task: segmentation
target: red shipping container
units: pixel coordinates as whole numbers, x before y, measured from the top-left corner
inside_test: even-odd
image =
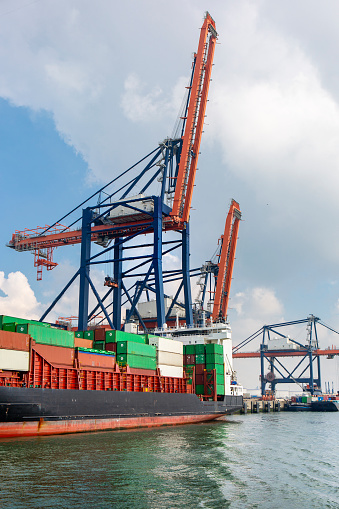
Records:
[[[77,338],[75,337],[74,341],[74,345],[75,347],[86,348],[92,349],[93,347],[93,341],[88,339],[81,338]]]
[[[29,351],[29,334],[23,334],[15,332],[6,331],[0,330],[0,348],[5,349],[23,351]]]
[[[105,346],[105,350],[108,351],[117,353],[117,343],[106,343]]]
[[[115,356],[111,355],[101,354],[88,353],[80,351],[77,351],[77,356],[81,367],[89,367],[106,368],[110,369],[114,368],[116,361]]]
[[[195,381],[197,386],[198,385],[203,385],[204,383],[204,375],[202,374],[196,374]]]
[[[204,364],[196,364],[195,369],[196,374],[200,374],[199,375],[203,374],[205,369],[206,369],[206,365]]]
[[[74,350],[70,348],[66,347],[52,346],[51,345],[37,344],[32,340],[32,346],[35,351],[40,355],[48,362],[54,366],[62,366],[73,367],[74,363]]]
[[[104,328],[99,328],[94,330],[94,335],[95,341],[105,341],[105,337],[106,329]]]
[[[127,373],[131,373],[132,374],[150,376],[154,376],[157,374],[156,370],[152,370],[136,368],[132,368],[128,367]]]
[[[185,362],[186,366],[188,364],[195,364],[195,354],[186,354],[185,357]]]

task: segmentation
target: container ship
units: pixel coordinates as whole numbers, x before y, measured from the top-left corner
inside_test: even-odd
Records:
[[[203,342],[197,335],[193,343],[184,328],[163,336],[99,328],[85,331],[66,330],[51,324],[2,315],[0,321],[0,438],[18,437],[133,428],[202,422],[213,420],[241,409],[243,403],[240,387],[231,379],[227,349],[223,344],[231,341],[225,337],[228,328],[212,327],[208,336],[206,327],[202,329]],[[135,324],[130,324],[131,329],[136,328]],[[185,344],[180,340],[185,337]]]

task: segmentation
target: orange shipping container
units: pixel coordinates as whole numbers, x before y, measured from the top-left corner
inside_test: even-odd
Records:
[[[29,352],[29,334],[24,334],[13,332],[0,330],[0,349],[16,350]]]
[[[83,351],[77,351],[78,359],[81,367],[87,367],[108,368],[113,369],[116,363],[115,355],[100,354],[81,352]]]
[[[92,349],[93,347],[93,341],[88,339],[81,338],[77,338],[75,337],[74,341],[75,347],[85,348],[89,348]]]
[[[70,348],[64,347],[54,346],[42,344],[36,344],[32,340],[32,346],[36,352],[44,358],[48,362],[54,366],[64,366],[73,367],[74,363],[74,350]]]

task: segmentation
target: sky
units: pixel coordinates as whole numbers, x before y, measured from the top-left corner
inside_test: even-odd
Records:
[[[157,146],[158,142],[171,135],[190,73],[192,56],[196,49],[205,10],[209,11],[215,20],[219,36],[217,44],[191,214],[191,267],[198,267],[212,256],[223,231],[226,216],[232,197],[239,202],[242,214],[232,285],[229,315],[235,345],[264,325],[305,318],[311,313],[339,331],[339,238],[335,231],[339,216],[339,73],[337,62],[339,4],[333,0],[319,1],[225,0],[173,0],[170,10],[166,1],[119,2],[106,0],[0,0],[0,176],[2,189],[0,242],[0,313],[38,318],[76,270],[79,262],[79,246],[56,249],[54,259],[60,265],[37,282],[32,253],[16,253],[6,247],[14,231],[50,224],[97,189]],[[259,363],[253,368],[254,361],[236,361],[237,373],[247,387],[258,386]],[[77,314],[77,288],[73,289],[57,307],[52,318]],[[330,361],[322,359],[324,376],[339,389],[338,359]],[[321,347],[339,343],[339,338],[323,329],[319,334]],[[101,282],[104,272],[97,270],[92,277]]]

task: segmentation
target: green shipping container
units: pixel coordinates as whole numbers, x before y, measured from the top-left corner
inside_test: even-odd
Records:
[[[215,369],[217,374],[224,374],[224,366],[220,364],[212,364],[208,363],[210,364],[206,364],[206,370],[211,370]]]
[[[143,343],[139,343],[130,341],[118,341],[117,344],[117,354],[131,354],[144,356],[149,357],[156,357],[156,347],[151,345],[147,345]]]
[[[74,332],[50,327],[46,328],[31,324],[28,324],[28,334],[39,344],[44,344],[56,346],[61,346],[65,347],[74,348]]]
[[[93,348],[96,349],[101,350],[105,350],[105,342],[103,341],[94,341],[93,344]]]
[[[225,388],[224,384],[217,384],[217,394],[220,395],[225,395]]]
[[[185,354],[188,355],[194,355],[195,353],[195,345],[186,345],[185,348]]]
[[[28,334],[28,325],[27,323],[25,324],[17,324],[16,327],[16,332],[26,334]]]
[[[185,369],[189,368],[193,371],[192,367],[193,369],[195,366],[195,364],[187,364],[186,366],[185,364]]]
[[[74,336],[75,334],[75,338],[84,338],[84,332],[82,331],[75,331]]]
[[[203,395],[204,393],[204,385],[198,384],[197,386],[196,384],[195,390],[196,394]]]
[[[139,355],[128,354],[124,353],[125,354],[118,354],[116,359],[118,363],[124,365],[128,364],[131,368],[148,369],[155,370],[157,366],[155,358]]]
[[[205,347],[206,354],[219,354],[223,355],[223,346],[218,344],[206,344]]]
[[[217,386],[218,385],[223,385],[224,383],[224,374],[218,374],[217,372],[216,377]]]
[[[194,346],[195,350],[194,354],[203,354],[204,356],[205,352],[205,344],[195,344]]]
[[[223,364],[224,362],[224,360],[223,355],[217,354],[206,354],[206,363],[209,364]]]
[[[14,323],[7,323],[3,324],[3,329],[4,331],[15,332],[16,330],[16,323],[12,322]]]
[[[129,341],[137,343],[141,343],[146,344],[146,337],[145,335],[141,335],[115,330],[106,330],[106,334],[105,338],[107,343],[117,342],[122,341]]]
[[[88,331],[84,331],[83,334],[83,338],[86,339],[90,340],[94,340],[94,330],[90,330]]]
[[[30,320],[21,318],[4,315],[0,315],[0,328],[2,329],[4,324],[10,323],[23,324],[29,323],[30,324],[37,325],[43,327],[50,327],[50,324],[45,323],[34,320]]]
[[[197,354],[195,360],[197,365],[198,364],[205,364],[205,355],[203,354]]]

